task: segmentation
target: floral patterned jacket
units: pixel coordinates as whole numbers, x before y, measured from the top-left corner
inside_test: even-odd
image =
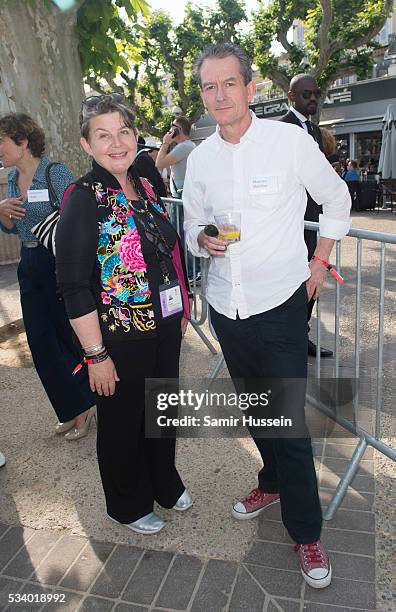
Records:
[[[58,280],[64,299],[69,318],[77,318],[97,309],[104,338],[126,340],[150,337],[156,335],[156,324],[146,264],[141,247],[141,226],[137,222],[117,179],[94,161],[92,171],[80,179],[65,192],[56,240],[57,252],[57,270]],[[178,236],[172,252],[172,264],[181,288],[185,318],[190,318],[190,309],[188,295],[188,281],[179,237]],[[146,179],[139,179],[131,167],[132,178],[138,181],[153,214],[168,219],[166,209]]]

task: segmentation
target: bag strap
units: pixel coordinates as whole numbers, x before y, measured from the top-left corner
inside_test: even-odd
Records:
[[[57,162],[50,162],[47,166],[45,170],[45,176],[47,187],[48,187],[50,204],[53,210],[59,210],[59,200],[50,178],[50,168],[56,165],[62,165]]]

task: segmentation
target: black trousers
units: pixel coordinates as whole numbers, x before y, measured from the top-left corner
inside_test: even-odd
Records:
[[[145,378],[178,378],[181,340],[180,319],[158,327],[156,338],[131,342],[125,341],[105,343],[114,362],[120,381],[116,385],[116,393],[111,397],[97,396],[98,427],[97,440],[97,450],[99,466],[106,502],[108,515],[122,523],[128,524],[152,512],[154,500],[167,509],[173,507],[185,488],[175,466],[175,439],[145,439]]]
[[[316,231],[304,230],[304,240],[306,244],[308,252],[308,261],[312,260],[317,244],[317,235]],[[309,323],[316,300],[313,298],[308,302],[307,309],[307,319]],[[310,330],[310,326],[308,324],[308,334]]]
[[[83,369],[74,377],[71,372],[81,359],[77,345],[73,342],[73,332],[66,313],[63,300],[57,292],[55,269],[55,259],[43,245],[35,248],[21,247],[21,258],[18,268],[18,275],[22,312],[27,338],[35,367],[43,386],[60,422],[69,421],[95,404],[95,397],[90,389],[86,371]]]
[[[211,307],[211,319],[222,349],[232,379],[261,378],[292,378],[307,379],[307,328],[306,324],[307,298],[305,283],[283,304],[269,311],[244,319],[232,320],[218,313]],[[301,438],[277,438],[273,439],[258,437],[252,432],[253,438],[262,458],[264,465],[258,476],[258,487],[267,492],[279,492],[283,522],[291,537],[298,543],[310,543],[319,539],[322,525],[322,516],[312,452],[311,442],[308,436]],[[304,399],[298,402],[293,396],[285,397],[289,404],[286,410],[290,415],[290,408],[300,422],[304,420]]]

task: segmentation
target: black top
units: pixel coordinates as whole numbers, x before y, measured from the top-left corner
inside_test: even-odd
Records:
[[[313,199],[307,191],[307,204],[306,211],[304,217],[305,220],[317,222],[319,221],[319,216],[322,212],[322,206],[319,206]],[[288,111],[288,113],[280,118],[280,121],[293,124],[303,129],[304,128],[301,122],[298,118],[292,111]],[[311,123],[313,134],[310,134],[318,144],[319,148],[323,153],[323,141],[321,133],[319,128],[315,123]],[[309,160],[306,161],[309,163]]]
[[[147,178],[153,186],[160,197],[167,197],[167,194],[165,186],[161,176],[153,161],[145,150],[140,151],[134,161],[134,166],[139,176],[142,177]]]
[[[146,206],[160,235],[171,251],[179,240],[175,230],[166,216],[164,207],[159,199],[153,202],[149,199],[128,203],[116,179],[94,162],[93,171],[78,181],[66,203],[58,225],[56,238],[58,283],[65,300],[66,311],[71,320],[97,310],[104,339],[127,340],[156,336],[155,328],[163,323],[183,317],[181,312],[162,320],[158,288],[164,281],[159,261],[158,248],[146,237],[145,224],[138,221],[146,215],[137,212]],[[160,257],[165,261],[170,280],[177,279],[177,274],[171,258],[162,253]],[[139,192],[143,189],[139,181]]]

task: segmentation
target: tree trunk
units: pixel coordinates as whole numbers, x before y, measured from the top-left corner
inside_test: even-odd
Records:
[[[83,85],[81,67],[78,51],[78,39],[76,33],[76,18],[77,8],[62,13],[49,0],[36,0],[32,1],[20,0],[0,0],[0,112],[26,112],[45,130],[47,142],[47,151],[54,161],[64,161],[77,176],[85,170],[87,162],[79,147],[79,134],[78,117],[83,96]]]

